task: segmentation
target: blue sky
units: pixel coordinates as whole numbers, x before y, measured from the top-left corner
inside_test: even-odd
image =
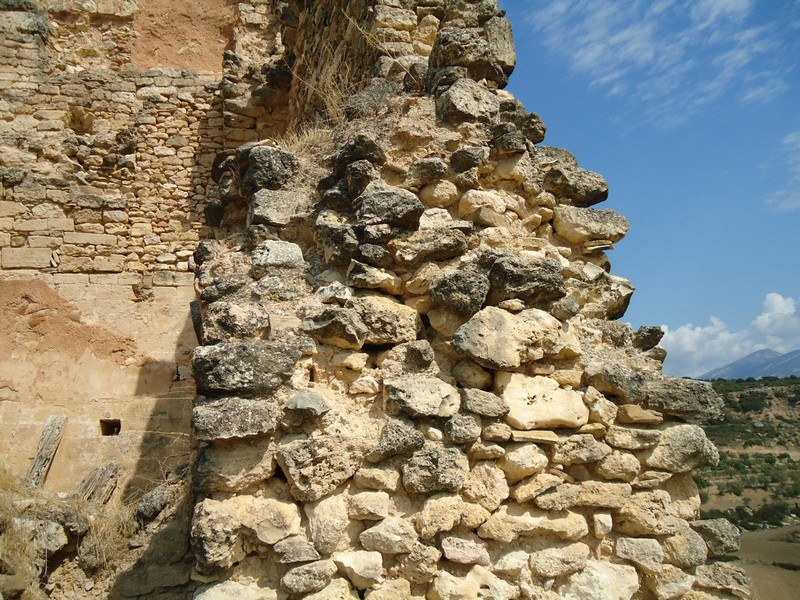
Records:
[[[610,254],[613,273],[630,279],[637,289],[625,318],[635,327],[645,324],[666,325],[667,333],[662,344],[669,350],[664,372],[677,375],[697,375],[764,347],[783,352],[800,348],[800,35],[800,0],[499,0],[513,26],[519,62],[508,88],[549,126],[545,144],[569,149],[583,167],[602,173],[610,185],[610,199],[599,207],[616,209],[631,221],[631,232]]]

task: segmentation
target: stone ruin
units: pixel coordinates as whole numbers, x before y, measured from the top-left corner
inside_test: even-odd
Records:
[[[191,584],[163,595],[201,599],[557,599],[589,600],[749,598],[750,589],[741,569],[722,559],[738,549],[738,530],[725,520],[699,520],[700,498],[690,472],[719,459],[698,422],[718,414],[722,405],[709,384],[662,376],[661,329],[620,323],[634,290],[629,281],[611,274],[607,252],[627,233],[628,221],[613,210],[593,208],[609,196],[604,177],[580,167],[569,151],[544,145],[545,124],[504,89],[516,61],[510,27],[496,0],[242,0],[221,72],[131,68],[129,53],[137,38],[135,0],[0,0],[0,146],[0,276],[41,277],[54,285],[132,284],[135,292],[169,285],[176,297],[192,278],[200,296],[191,313],[199,341],[192,360],[198,395],[191,416],[196,455],[191,476],[196,501],[190,536],[196,562]],[[160,597],[157,585],[130,589],[124,597]]]
[[[196,323],[202,343],[192,359],[198,393],[192,420],[198,447],[193,483],[197,496],[192,529],[197,578],[209,582],[194,597],[356,599],[688,599],[750,597],[742,570],[718,559],[738,548],[738,530],[724,520],[699,521],[700,498],[691,470],[718,462],[718,453],[697,422],[720,412],[720,401],[709,384],[662,376],[661,329],[621,324],[634,287],[611,272],[607,252],[627,233],[629,222],[614,210],[593,208],[609,196],[604,177],[580,167],[569,151],[544,145],[544,123],[504,89],[516,61],[510,26],[494,0],[382,0],[370,2],[292,2],[292,40],[323,31],[335,45],[333,68],[360,67],[358,91],[340,99],[343,120],[335,125],[335,146],[328,156],[295,153],[269,141],[248,143],[218,156],[212,174],[221,187],[222,215],[216,239],[201,242],[194,256],[201,306]],[[296,124],[312,127],[315,117],[333,115],[321,78],[297,89],[308,98]],[[285,64],[298,66],[305,58],[297,53]]]

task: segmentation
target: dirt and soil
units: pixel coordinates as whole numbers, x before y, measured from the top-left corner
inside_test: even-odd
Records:
[[[786,527],[743,533],[741,541],[741,549],[737,554],[743,567],[752,581],[756,600],[796,600],[800,586],[800,543],[787,541],[787,537],[793,533],[800,533],[800,524]]]
[[[139,10],[134,19],[134,27],[138,35],[132,50],[132,62],[143,69],[165,67],[222,72],[223,53],[230,41],[232,26],[235,19],[236,3],[232,0],[139,0]]]

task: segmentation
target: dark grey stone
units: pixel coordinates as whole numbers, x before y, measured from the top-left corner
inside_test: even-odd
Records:
[[[463,268],[456,271],[444,273],[432,282],[429,289],[429,295],[438,305],[466,316],[470,316],[481,309],[485,301],[490,286],[489,279],[483,271],[474,267],[472,268]]]
[[[170,500],[171,496],[167,487],[162,484],[148,492],[143,496],[137,504],[136,511],[137,517],[142,521],[150,521],[159,515],[167,506]]]
[[[468,415],[460,413],[450,418],[445,424],[444,429],[444,434],[447,440],[454,444],[463,444],[473,442],[479,438],[482,430],[480,418],[473,415]]]
[[[356,311],[350,308],[345,308],[334,306],[329,306],[308,316],[303,320],[302,329],[315,339],[323,343],[343,348],[361,349],[370,331],[363,322]]]
[[[356,214],[358,222],[364,225],[370,225],[385,224],[412,230],[418,228],[420,219],[425,207],[414,193],[398,188],[391,188],[374,192],[365,193],[356,200],[360,205]]]
[[[300,344],[298,336],[287,336],[273,341],[264,343],[241,342],[199,347],[195,349],[192,363],[198,394],[210,396],[225,394],[256,394],[273,392],[288,379],[300,355]]]
[[[367,454],[366,459],[374,464],[395,456],[409,456],[424,446],[425,439],[423,435],[410,424],[400,419],[388,418],[377,447]]]
[[[273,402],[257,399],[246,399],[235,397],[228,397],[215,400],[199,402],[193,409],[192,414],[193,431],[196,439],[202,441],[208,441],[246,438],[273,433],[282,414],[280,407]]]
[[[373,138],[366,134],[362,133],[358,133],[345,144],[339,151],[334,158],[334,171],[338,178],[345,175],[347,166],[355,161],[366,160],[374,164],[381,165],[386,162],[386,155],[384,150]]]
[[[560,266],[555,260],[551,259],[528,260],[517,257],[504,257],[495,261],[489,273],[490,287],[487,300],[489,304],[495,305],[505,300],[512,299],[519,299],[531,305],[541,302],[560,299],[565,296],[566,290]]]
[[[457,492],[462,488],[469,469],[469,463],[466,456],[457,448],[446,448],[431,445],[413,454],[409,460],[402,466],[402,477],[403,485],[410,494],[430,494],[438,492]]]
[[[487,417],[499,417],[503,416],[509,412],[510,408],[506,401],[501,397],[495,394],[477,389],[472,388],[460,389],[462,400],[462,408],[470,412]]]
[[[278,190],[288,184],[300,170],[300,164],[297,158],[291,153],[281,149],[267,146],[257,146],[250,149],[247,156],[247,168],[242,179],[242,188],[250,194],[262,189]]]

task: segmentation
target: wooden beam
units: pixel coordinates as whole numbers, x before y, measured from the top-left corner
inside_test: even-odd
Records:
[[[33,488],[40,488],[44,483],[54,458],[62,437],[64,427],[67,417],[65,416],[49,416],[42,432],[36,454],[31,461],[27,477],[27,484]]]

